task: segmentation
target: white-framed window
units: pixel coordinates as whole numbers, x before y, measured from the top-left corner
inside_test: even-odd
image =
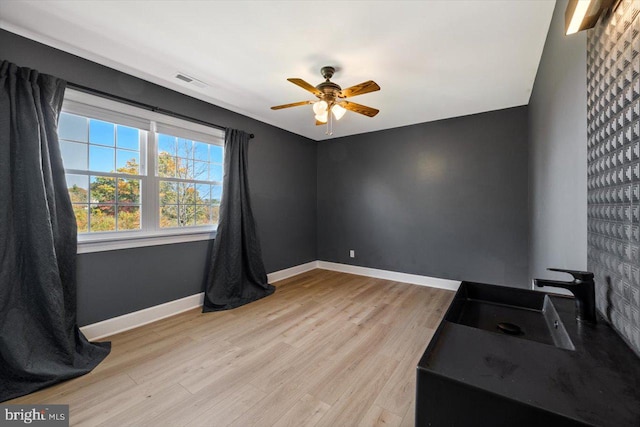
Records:
[[[67,89],[58,126],[58,132],[68,188],[78,227],[79,253],[179,242],[211,239],[217,228],[223,176],[224,131],[81,92]]]

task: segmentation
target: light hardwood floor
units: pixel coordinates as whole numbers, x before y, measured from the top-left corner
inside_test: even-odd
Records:
[[[337,426],[413,426],[416,365],[453,296],[453,292],[323,270],[314,270],[274,284],[278,288],[272,296],[231,311],[203,314],[194,310],[111,337],[112,353],[90,374],[6,403],[69,403],[71,424],[89,426]]]

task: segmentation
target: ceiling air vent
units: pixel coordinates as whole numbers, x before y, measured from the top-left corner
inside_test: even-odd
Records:
[[[205,83],[199,80],[180,72],[178,72],[175,76],[175,78],[184,82],[190,85],[197,86],[195,87],[201,88],[205,88],[209,86]]]

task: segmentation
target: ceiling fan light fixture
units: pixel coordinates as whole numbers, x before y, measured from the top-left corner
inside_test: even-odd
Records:
[[[316,113],[315,118],[318,122],[325,123],[328,121],[328,111],[325,110],[322,114],[317,114]]]
[[[346,113],[346,109],[341,106],[337,104],[336,104],[332,106],[331,110],[336,120],[340,120],[344,115]]]
[[[326,101],[322,100],[321,101],[315,102],[313,105],[313,109],[314,113],[318,116],[326,115],[328,107],[328,105]]]

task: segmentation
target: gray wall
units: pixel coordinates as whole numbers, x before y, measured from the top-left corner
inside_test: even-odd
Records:
[[[318,256],[321,260],[457,280],[470,280],[522,287],[527,287],[527,107],[508,109],[324,141],[318,144]],[[355,249],[356,258],[349,258],[349,249]]]
[[[564,13],[567,1],[558,1],[554,13],[537,74],[529,106],[529,198],[530,222],[529,276],[566,279],[565,275],[546,272],[547,267],[556,267],[583,270],[587,267],[587,101],[586,74],[586,33],[582,32],[568,36],[564,36]]]
[[[249,179],[253,208],[259,231],[266,270],[272,272],[316,259],[316,143],[305,138],[94,63],[2,30],[0,30],[0,58],[56,76],[72,82],[170,110],[199,119],[247,131],[256,134],[250,145],[249,160],[250,164]],[[78,317],[81,326],[193,294],[201,291],[207,259],[208,241],[184,244],[143,248],[79,255]]]
[[[78,318],[81,326],[181,298],[201,292],[203,288],[203,282],[207,267],[212,241],[194,242],[82,254],[78,256]]]

